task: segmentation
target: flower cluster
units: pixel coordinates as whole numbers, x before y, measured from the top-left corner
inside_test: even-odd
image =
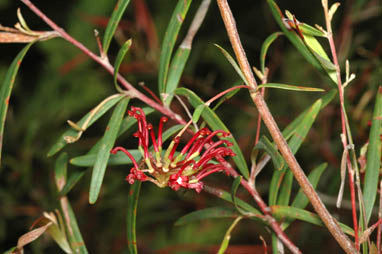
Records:
[[[142,156],[142,162],[140,167],[135,159],[127,150],[122,147],[116,147],[110,152],[114,154],[118,151],[124,152],[131,160],[133,164],[129,174],[125,179],[131,184],[137,181],[151,181],[161,188],[168,186],[174,190],[178,190],[181,188],[195,189],[198,193],[202,190],[203,186],[201,179],[213,173],[223,171],[228,174],[223,157],[236,155],[229,147],[233,144],[228,141],[220,139],[216,141],[211,140],[216,136],[225,137],[231,135],[223,130],[217,130],[212,132],[205,127],[196,132],[183,148],[180,152],[176,152],[179,144],[181,136],[188,126],[185,127],[172,141],[165,151],[162,147],[162,137],[163,125],[168,119],[163,116],[160,120],[157,136],[155,135],[152,124],[147,122],[145,114],[141,108],[132,107],[128,114],[136,119],[138,123],[138,131],[133,135],[139,139],[138,147]],[[150,139],[152,144],[153,150],[150,150]]]

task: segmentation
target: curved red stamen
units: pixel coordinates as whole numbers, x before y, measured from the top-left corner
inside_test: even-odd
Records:
[[[168,158],[171,162],[173,159],[173,157],[175,153],[176,149],[180,142],[180,137],[178,136],[176,136],[173,141],[174,141],[174,145],[172,149]]]
[[[203,142],[205,138],[203,137],[202,137],[198,139],[194,142],[193,146],[189,149],[189,150],[186,157],[184,158],[187,160],[192,155],[195,153],[200,144],[201,143]]]
[[[220,147],[209,153],[204,153],[200,160],[199,161],[194,167],[194,168],[198,168],[202,167],[209,161],[215,157],[219,155],[223,157],[226,156],[235,154],[228,148],[224,147]]]
[[[115,154],[119,151],[121,151],[125,153],[130,159],[132,162],[134,166],[134,169],[135,167],[138,171],[138,167],[139,168],[137,163],[135,159],[130,152],[125,149],[126,148],[120,147],[116,147],[110,151],[110,153]]]
[[[182,174],[186,167],[187,167],[191,164],[195,162],[194,160],[190,160],[190,161],[185,162],[180,169],[176,174],[177,177],[178,175],[178,177]]]
[[[161,117],[159,125],[158,134],[158,147],[162,147],[162,138],[163,124],[167,122],[168,120],[168,118],[166,117]]]
[[[204,142],[200,144],[200,146],[197,151],[198,152],[200,152],[206,143],[210,141],[213,137],[220,133],[222,134],[222,137],[226,137],[230,135],[231,134],[227,132],[222,130],[215,130],[215,131],[211,133],[205,138]]]
[[[199,181],[205,177],[216,172],[222,171],[226,168],[225,167],[219,164],[217,165],[213,165],[216,167],[213,167],[208,170],[204,170],[198,174],[196,178],[197,178],[198,182]]]
[[[205,151],[201,157],[201,159],[206,155],[209,153],[213,152],[217,146],[224,144],[228,145],[226,146],[231,146],[232,144],[232,143],[226,140],[220,140],[210,145],[206,151],[205,149]],[[197,151],[200,152],[200,150]]]
[[[208,135],[210,131],[206,128],[204,128],[200,129],[198,132],[197,131],[194,135],[188,142],[184,148],[182,149],[181,154],[183,154],[184,155],[193,143],[199,136],[203,136]]]
[[[156,140],[152,124],[148,124],[148,126],[147,127],[150,132],[151,139],[154,147],[155,152],[159,152],[158,146]]]

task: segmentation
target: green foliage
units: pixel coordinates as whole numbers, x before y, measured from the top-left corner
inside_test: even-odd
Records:
[[[331,88],[338,82],[325,31],[312,25],[325,23],[321,8],[301,8],[303,2],[277,3],[295,13],[296,24],[292,13],[280,9],[275,1],[267,0],[266,4],[255,1],[244,6],[240,1],[229,1],[249,63],[260,63],[257,73],[262,82],[257,89],[234,89],[211,103],[206,101],[227,89],[247,82],[234,56],[217,8],[211,8],[202,26],[196,28],[192,25],[209,1],[173,1],[166,9],[161,1],[127,0],[95,2],[88,0],[79,0],[74,3],[37,6],[50,18],[102,59],[105,64],[113,65],[114,69],[104,70],[67,41],[57,39],[19,46],[1,44],[0,79],[0,137],[1,174],[0,181],[0,244],[2,252],[11,253],[20,238],[33,241],[25,247],[25,252],[42,253],[70,252],[77,253],[173,253],[230,253],[245,246],[255,246],[260,235],[277,250],[277,235],[266,230],[271,226],[255,199],[243,186],[243,181],[254,187],[264,200],[268,200],[269,210],[283,230],[289,227],[288,236],[304,253],[314,249],[334,253],[342,252],[329,241],[327,233],[319,217],[310,207],[308,198],[294,180],[293,175],[264,125],[257,129],[258,113],[248,94],[265,89],[265,99],[290,148],[306,173],[313,188],[322,193],[324,203],[331,210],[339,188],[341,154],[343,150],[340,138],[341,126],[338,88]],[[366,223],[359,230],[378,221],[375,211],[378,206],[381,159],[381,92],[376,92],[381,78],[380,43],[375,36],[379,31],[380,7],[358,0],[353,8],[339,8],[332,24],[344,86],[345,106],[355,147],[348,147],[354,170],[360,169]],[[236,155],[226,161],[232,167],[219,174],[212,174],[202,179],[204,185],[201,194],[183,187],[176,192],[168,188],[160,188],[149,181],[130,184],[124,180],[134,165],[132,159],[122,152],[110,155],[110,150],[117,145],[125,146],[141,168],[143,151],[133,134],[139,127],[135,118],[126,114],[130,106],[141,107],[153,128],[157,140],[158,120],[163,114],[158,111],[175,113],[163,127],[163,149],[167,147],[190,119],[190,126],[183,134],[175,155],[179,154],[197,129],[207,126],[212,130],[230,131],[231,135],[223,138],[219,135],[213,140],[229,140],[230,148]],[[117,83],[117,75],[130,81],[135,88],[146,93],[138,83],[142,81],[148,89],[159,92],[160,102],[145,102],[137,93],[120,89]],[[16,7],[11,0],[0,2],[1,23],[9,27],[16,18]],[[31,29],[48,30],[34,21],[40,18],[23,9],[25,22]],[[0,26],[0,42],[24,33]],[[36,224],[38,236],[31,236],[29,228],[45,211],[55,215]],[[351,211],[341,207],[341,222],[352,221]],[[338,223],[345,234],[355,236],[350,224]],[[374,248],[376,239],[373,233],[362,251]],[[161,51],[154,47],[156,35],[162,38]],[[42,234],[50,235],[54,241],[36,239]],[[348,84],[351,71],[358,76],[353,83]],[[155,160],[155,147],[151,145],[147,148]],[[349,191],[345,187],[344,202],[350,199]],[[297,26],[288,29],[285,18]],[[236,170],[240,175],[233,179],[231,170]],[[216,159],[211,161],[212,166],[222,162]],[[99,32],[99,38],[94,38],[94,28]],[[352,67],[347,67],[344,59],[349,59]],[[260,138],[255,146],[255,138],[258,133]],[[197,161],[201,158],[200,154],[192,158]],[[306,238],[315,234],[315,240]],[[363,221],[358,211],[358,220]]]

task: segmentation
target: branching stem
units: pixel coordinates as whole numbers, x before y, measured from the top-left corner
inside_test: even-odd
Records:
[[[55,31],[59,33],[61,37],[79,49],[85,54],[101,65],[105,69],[112,75],[114,75],[114,67],[110,63],[106,57],[98,56],[88,49],[88,48],[68,34],[65,30],[60,27],[35,6],[30,0],[19,0],[22,2],[29,8],[49,26]],[[156,102],[143,94],[128,82],[122,75],[118,74],[117,81],[129,91],[129,95],[138,99],[155,109],[181,124],[187,124],[180,116],[176,114],[168,108],[161,105]]]
[[[273,139],[277,145],[281,153],[294,175],[297,181],[310,201],[312,205],[330,232],[346,253],[356,254],[358,252],[351,241],[340,228],[338,223],[328,211],[307,178],[290,149],[281,133],[262,96],[256,92],[252,92],[251,96],[259,112]],[[242,46],[238,33],[233,15],[227,2],[227,0],[217,0],[219,7],[229,38],[242,71],[249,85],[253,88],[257,88],[257,83],[254,77]]]

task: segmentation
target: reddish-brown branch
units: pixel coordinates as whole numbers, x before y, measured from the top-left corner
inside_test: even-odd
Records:
[[[333,61],[336,69],[337,84],[338,86],[340,103],[341,117],[342,137],[343,149],[348,149],[348,135],[346,127],[346,121],[344,97],[344,90],[342,84],[340,67],[338,61],[337,54],[332,32],[331,23],[332,18],[329,13],[328,9],[327,0],[323,5],[326,23],[327,33],[327,38],[329,43]],[[354,170],[348,153],[346,160],[348,170],[349,184],[351,196],[352,210],[353,226],[355,234],[355,247],[359,250],[360,245],[359,245],[358,222],[357,214],[356,209],[356,198],[354,180]]]
[[[60,34],[62,38],[63,38],[76,47],[91,58],[98,63],[104,68],[111,74],[114,75],[114,68],[107,59],[96,55],[80,42],[76,40],[55,23],[43,13],[29,0],[20,0],[26,5],[39,17],[49,26],[54,30]],[[120,84],[126,88],[130,96],[137,98],[143,102],[174,120],[181,124],[186,124],[186,122],[178,115],[169,109],[157,103],[153,100],[143,94],[130,84],[122,75],[118,74],[117,78]]]
[[[297,181],[310,201],[316,211],[330,232],[347,254],[354,254],[358,253],[353,244],[340,228],[338,223],[328,211],[317,194],[307,178],[287,144],[281,133],[262,96],[258,93],[252,91],[251,96],[259,111],[265,124],[267,127],[285,160],[292,171]],[[250,86],[256,88],[257,84],[252,72],[241,43],[233,16],[229,6],[226,0],[217,0],[219,7],[229,38],[242,71]]]

